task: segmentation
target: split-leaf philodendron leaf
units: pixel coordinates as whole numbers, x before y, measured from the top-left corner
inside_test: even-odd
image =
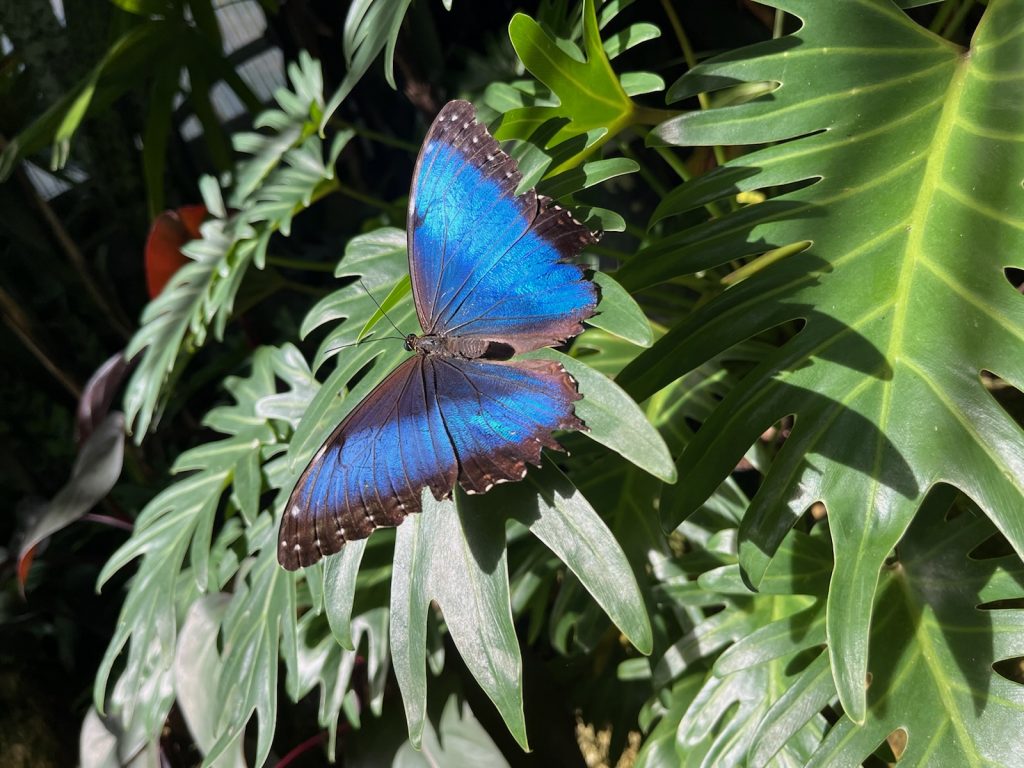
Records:
[[[829,653],[842,704],[854,722],[865,720],[871,609],[883,563],[935,483],[950,483],[975,500],[1020,554],[1024,551],[1024,431],[991,395],[991,374],[1024,389],[1024,301],[1003,270],[1022,266],[1024,247],[1024,131],[1024,1],[991,0],[967,51],[920,27],[888,0],[823,3],[812,0],[771,0],[770,4],[800,18],[799,31],[698,65],[669,90],[673,100],[744,81],[777,83],[772,91],[744,104],[682,115],[659,126],[656,140],[669,145],[770,144],[670,193],[654,216],[660,220],[742,191],[796,184],[797,189],[654,241],[616,275],[634,291],[744,255],[768,254],[745,268],[747,276],[677,325],[622,373],[618,381],[637,398],[648,396],[727,346],[792,320],[804,327],[733,390],[678,460],[680,482],[662,496],[665,521],[675,525],[711,493],[763,430],[790,414],[796,418],[792,433],[764,479],[741,528],[740,563],[755,586],[786,532],[814,501],[828,508],[836,559],[828,602]],[[806,245],[782,257],[774,249],[794,243]]]

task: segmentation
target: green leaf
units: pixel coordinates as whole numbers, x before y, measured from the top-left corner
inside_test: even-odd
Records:
[[[333,292],[317,303],[307,314],[300,327],[300,336],[305,337],[324,324],[350,318],[369,318],[376,309],[372,294],[385,291],[391,292],[398,281],[408,277],[405,237],[405,232],[395,228],[382,228],[353,238],[346,244],[344,256],[334,274],[339,278],[358,277],[360,280]],[[312,366],[315,371],[328,359],[343,349],[356,345],[363,324],[342,322],[329,332],[320,345]],[[401,328],[403,320],[399,317],[396,321]]]
[[[509,730],[523,749],[528,749],[523,712],[520,651],[512,622],[504,538],[504,519],[467,504],[435,501],[428,490],[423,491],[423,513],[408,519],[397,531],[391,601],[391,639],[395,673],[403,693],[412,744],[419,748],[423,734],[426,699],[426,675],[425,652],[427,610],[431,599],[436,600],[445,618],[446,625],[466,665],[497,708]]]
[[[347,543],[338,557],[328,558],[323,565],[324,597],[326,613],[333,636],[340,645],[349,650],[354,650],[350,622],[356,586],[356,578],[366,544],[365,539]]]
[[[661,480],[671,483],[675,481],[675,467],[664,441],[639,407],[617,384],[580,361],[550,349],[544,349],[522,356],[555,360],[563,365],[576,381],[582,398],[575,406],[576,413],[588,427],[585,435],[606,446]]]
[[[336,749],[336,740],[339,717],[347,699],[355,696],[352,681],[357,662],[357,650],[366,638],[365,651],[360,651],[366,661],[369,701],[361,704],[369,704],[370,709],[379,715],[389,668],[387,635],[388,613],[386,608],[378,607],[356,617],[352,624],[355,641],[353,649],[341,649],[331,632],[323,632],[323,620],[310,611],[299,619],[297,631],[297,676],[295,699],[300,700],[316,688],[320,688],[318,724],[329,731],[328,755],[333,759]],[[358,720],[353,725],[359,727]]]
[[[323,133],[330,118],[366,72],[383,49],[385,53],[385,76],[391,88],[396,88],[393,70],[394,53],[400,28],[411,0],[357,0],[349,6],[343,29],[342,45],[348,70],[345,77],[330,99],[324,110],[319,129]]]
[[[276,557],[276,533],[267,515],[267,525],[256,531],[259,553],[243,570],[245,577],[238,580],[223,622],[223,666],[216,690],[223,709],[217,728],[218,739],[206,755],[204,766],[213,765],[242,734],[254,711],[259,722],[255,762],[261,765],[267,761],[275,728],[278,702],[277,677],[279,648],[282,632],[295,631],[290,618],[295,612],[294,580],[278,565]],[[296,642],[293,638],[290,643],[293,650]]]
[[[698,66],[670,91],[675,99],[737,81],[782,83],[768,98],[678,117],[656,130],[661,141],[673,144],[776,144],[744,156],[674,192],[660,215],[678,214],[737,192],[814,181],[770,200],[657,239],[617,274],[627,289],[637,289],[803,240],[813,245],[782,258],[748,265],[748,276],[687,317],[621,373],[619,381],[634,397],[645,397],[731,344],[793,320],[804,320],[804,327],[732,391],[679,459],[680,484],[666,495],[670,526],[709,495],[763,430],[792,413],[797,423],[767,474],[741,529],[741,563],[756,585],[787,530],[813,501],[822,501],[828,509],[837,556],[828,609],[829,649],[842,703],[855,722],[866,717],[869,620],[881,568],[933,485],[949,481],[979,503],[1020,554],[1024,552],[1024,522],[1015,512],[1024,496],[1024,433],[986,389],[982,371],[994,371],[1013,386],[1024,389],[1024,305],[1002,272],[1024,244],[1016,213],[1024,162],[1017,129],[1024,117],[1016,99],[1006,100],[1006,77],[1024,61],[1024,37],[1005,34],[1024,10],[1020,0],[990,2],[967,54],[917,25],[887,1],[833,4],[786,0],[785,8],[805,22],[797,33]]]
[[[598,313],[586,322],[591,325],[605,330],[638,346],[649,347],[653,342],[653,335],[649,321],[641,308],[625,289],[609,275],[597,271],[593,276],[594,281],[600,288],[600,302],[598,306]]]
[[[269,133],[248,132],[238,133],[232,137],[232,145],[236,151],[250,157],[238,166],[232,196],[232,205],[239,208],[257,190],[273,169],[279,165],[288,150],[301,144],[313,131],[323,106],[323,78],[320,64],[303,50],[295,62],[290,63],[287,72],[293,90],[279,89],[274,95],[280,109],[269,110],[256,116],[255,125],[256,129],[270,129]]]
[[[459,703],[458,697],[453,695],[447,700],[436,729],[427,721],[422,740],[418,748],[409,741],[402,745],[391,764],[392,768],[431,768],[436,765],[448,768],[476,768],[480,766],[499,768],[508,768],[508,764],[501,751],[475,717],[466,702]]]
[[[381,320],[385,318],[388,312],[398,305],[405,297],[411,293],[411,280],[407,274],[394,287],[380,304],[364,325],[357,335],[357,342],[365,338]]]
[[[537,187],[538,191],[553,198],[562,198],[616,177],[636,172],[640,166],[636,161],[625,158],[611,158],[603,160],[595,160],[543,180]]]
[[[179,633],[174,665],[174,688],[177,702],[193,740],[201,753],[206,754],[216,741],[216,727],[221,711],[217,690],[223,666],[217,647],[217,640],[222,619],[227,608],[228,596],[223,593],[199,599],[190,607]],[[224,751],[215,768],[246,768],[242,740],[240,736]]]
[[[604,42],[604,49],[609,60],[613,59],[630,49],[639,44],[660,37],[661,31],[656,25],[644,22],[632,25],[608,37]]]
[[[254,414],[267,420],[280,420],[286,422],[293,428],[299,423],[306,409],[321,385],[314,377],[304,357],[294,345],[286,343],[280,347],[271,362],[274,374],[288,386],[288,391],[264,395],[255,402]]]
[[[995,533],[990,521],[968,509],[951,509],[949,488],[931,493],[899,547],[899,559],[881,573],[870,636],[871,681],[867,690],[868,704],[864,725],[857,725],[848,714],[838,719],[807,765],[859,764],[892,732],[902,729],[907,738],[899,761],[921,765],[940,755],[951,765],[1012,765],[1017,757],[1011,741],[999,736],[1020,723],[1024,706],[1024,686],[993,671],[994,662],[1024,655],[1024,612],[1018,606],[1024,593],[1021,587],[1024,570],[1017,556],[978,557],[971,553]],[[810,710],[836,696],[829,668],[830,654],[823,654],[800,675],[792,695],[781,698],[765,718],[751,752],[755,764],[765,765],[779,745],[812,714]]]
[[[270,236],[278,230],[287,236],[293,216],[331,188],[334,182],[334,160],[352,132],[341,132],[325,156],[319,137],[311,136],[302,144],[285,151],[278,166],[262,178],[259,186],[244,200],[235,195],[230,203],[240,210],[229,217],[206,221],[201,227],[202,239],[189,243],[181,251],[192,260],[176,272],[159,296],[147,305],[141,317],[142,324],[125,351],[128,358],[141,354],[141,359],[126,387],[125,403],[127,418],[140,442],[163,406],[170,383],[180,374],[190,353],[205,343],[210,329],[220,338],[233,311],[235,298],[250,263],[262,268]],[[212,212],[224,206],[219,194],[206,182],[203,192]],[[241,168],[258,168],[261,174],[265,173],[266,156],[260,155]]]
[[[561,125],[544,146],[554,146],[594,132],[570,157],[558,163],[555,173],[574,167],[620,131],[634,124],[654,124],[668,116],[667,112],[641,107],[630,99],[612,68],[604,49],[597,20],[594,0],[585,0],[583,11],[583,43],[586,61],[577,59],[546,34],[538,22],[524,14],[515,14],[509,25],[509,36],[516,52],[525,67],[558,96],[559,106],[526,106],[506,111],[495,135],[499,140],[518,139],[527,140],[544,124],[554,119]]]
[[[993,671],[992,662],[1023,656],[1024,612],[1015,607],[1024,595],[1020,586],[1024,577],[1019,559],[1012,555],[977,561],[969,553],[994,533],[988,521],[966,512],[944,523],[947,507],[939,497],[930,510],[922,509],[900,551],[900,569],[887,569],[880,584],[871,641],[872,687],[869,691],[869,722],[856,734],[851,720],[845,718],[836,725],[817,756],[819,765],[829,764],[830,755],[843,756],[865,751],[866,742],[876,735],[903,726],[912,734],[903,758],[913,760],[936,754],[948,755],[953,763],[1012,764],[1017,758],[1012,744],[998,735],[1020,722],[1024,706],[1024,686]],[[923,652],[917,659],[899,652],[912,646]],[[947,578],[954,564],[957,577],[953,583]],[[937,730],[936,723],[950,724]],[[900,701],[899,713],[892,705]]]
[[[131,538],[109,558],[100,574],[97,586],[105,584],[112,575],[136,558],[142,558],[123,605],[116,628],[99,669],[94,686],[94,701],[100,713],[108,699],[118,707],[120,716],[146,740],[157,739],[173,700],[172,670],[177,632],[177,604],[193,602],[199,591],[220,587],[233,575],[238,563],[220,554],[233,540],[231,526],[224,526],[217,546],[211,547],[212,527],[221,499],[246,456],[258,453],[261,446],[275,446],[277,439],[276,431],[254,412],[260,398],[275,391],[273,358],[282,353],[265,347],[254,352],[252,374],[248,377],[229,377],[224,384],[236,401],[234,405],[212,408],[204,424],[226,433],[228,437],[198,446],[180,455],[173,469],[178,472],[195,471],[167,488],[148,503],[136,520]],[[108,697],[108,680],[126,645],[129,649],[120,674]],[[182,567],[187,552],[191,553],[192,573]],[[230,740],[221,742],[221,748],[228,749]]]
[[[8,178],[19,160],[52,143],[53,147],[51,170],[63,168],[67,161],[71,139],[88,113],[104,108],[137,82],[133,77],[143,67],[150,66],[147,60],[155,50],[162,50],[168,34],[167,23],[155,22],[136,25],[108,47],[102,59],[92,68],[87,77],[12,140],[0,155],[0,182]]]
[[[699,691],[703,678],[700,673],[693,673],[674,684],[668,693],[670,703],[662,715],[657,725],[648,736],[638,754],[634,766],[638,768],[667,768],[684,765],[683,760],[692,752],[677,744],[676,736],[680,722]]]
[[[523,499],[518,505],[517,517],[564,562],[614,623],[641,653],[650,654],[653,644],[651,627],[640,591],[630,565],[617,541],[588,502],[564,475],[549,465],[528,474],[528,481],[536,495],[535,500]]]

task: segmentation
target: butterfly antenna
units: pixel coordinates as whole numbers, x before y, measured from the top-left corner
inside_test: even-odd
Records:
[[[392,326],[396,332],[400,335],[401,340],[405,340],[406,336],[402,331],[391,319],[381,305],[366,286],[360,277],[359,283],[370,297],[379,310]]]
[[[359,341],[348,343],[332,348],[331,352],[336,352],[343,349],[356,346],[363,344],[377,341],[392,340],[398,340],[403,342],[407,339],[403,336],[377,336],[379,337],[364,338]]]

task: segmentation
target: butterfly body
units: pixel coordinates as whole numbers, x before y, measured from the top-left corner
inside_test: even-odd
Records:
[[[425,356],[440,356],[473,360],[484,358],[498,360],[509,359],[515,352],[509,345],[502,342],[473,337],[467,337],[436,335],[421,335],[409,334],[405,340],[406,351],[413,351]]]
[[[580,397],[573,379],[556,361],[513,358],[517,354],[562,343],[582,331],[582,321],[596,313],[597,290],[580,267],[568,261],[598,237],[551,200],[532,191],[516,194],[521,177],[515,163],[476,120],[470,103],[455,100],[444,107],[428,131],[414,171],[407,231],[414,303],[423,333],[405,336],[405,350],[414,353],[353,409],[316,453],[290,496],[281,525],[279,560],[289,571],[308,565],[383,526],[397,526],[407,515],[421,510],[421,490],[428,487],[436,499],[450,498],[456,483],[469,493],[485,493],[496,484],[523,479],[528,464],[539,465],[542,447],[559,449],[551,431],[586,428],[573,409]]]

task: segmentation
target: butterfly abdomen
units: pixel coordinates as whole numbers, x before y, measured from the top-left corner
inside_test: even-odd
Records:
[[[479,359],[506,360],[512,357],[514,350],[511,346],[502,342],[475,337],[467,337],[427,334],[422,336],[409,335],[406,341],[407,349],[428,356],[438,356],[474,360]]]

